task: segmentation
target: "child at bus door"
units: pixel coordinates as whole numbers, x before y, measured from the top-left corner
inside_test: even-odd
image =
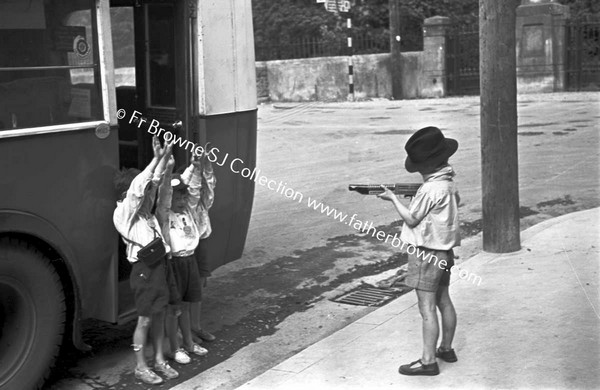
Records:
[[[167,312],[166,328],[174,360],[181,364],[187,364],[191,361],[189,352],[200,356],[206,355],[208,351],[193,340],[191,328],[190,305],[199,302],[201,298],[201,280],[196,259],[194,253],[199,243],[201,234],[203,230],[200,217],[196,211],[201,198],[202,176],[203,172],[201,160],[197,158],[193,159],[191,164],[182,175],[173,175],[174,160],[171,156],[168,162],[164,180],[159,189],[157,208],[157,215],[164,233],[170,245],[172,258],[169,262],[170,269],[174,277],[176,288],[176,299],[172,301]],[[181,331],[183,343],[183,348],[178,341],[178,324]],[[190,177],[186,184],[182,176]]]
[[[159,372],[169,379],[178,377],[178,372],[169,366],[164,357],[163,348],[165,315],[170,293],[167,281],[167,268],[165,259],[150,267],[136,257],[137,251],[158,236],[163,237],[163,242],[168,252],[169,248],[160,231],[160,226],[152,210],[156,197],[157,188],[163,178],[167,163],[171,155],[172,144],[161,147],[159,139],[153,136],[152,143],[154,158],[142,172],[134,168],[121,170],[115,177],[115,184],[120,197],[113,215],[114,225],[126,244],[127,259],[132,263],[130,278],[130,285],[134,293],[135,304],[138,316],[132,344],[136,360],[135,377],[147,384],[160,384],[164,380],[154,372]],[[146,361],[144,351],[150,327],[155,357],[154,370],[150,369]]]
[[[201,197],[197,207],[196,212],[200,221],[200,240],[195,252],[201,279],[201,286],[203,291],[206,286],[207,279],[211,274],[208,262],[206,239],[211,235],[212,231],[209,215],[209,211],[214,201],[214,192],[216,184],[216,180],[211,162],[207,157],[210,150],[210,143],[207,143],[204,149],[206,153],[202,161],[202,176]],[[190,304],[190,314],[194,339],[200,341],[214,341],[216,337],[201,327],[201,311],[202,301]],[[189,181],[189,171],[184,174],[183,181]]]

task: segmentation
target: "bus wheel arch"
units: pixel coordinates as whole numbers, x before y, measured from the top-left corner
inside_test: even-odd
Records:
[[[50,246],[38,238],[22,234],[0,235],[0,360],[2,364],[0,368],[0,387],[7,385],[18,383],[20,388],[39,388],[48,376],[65,340],[71,341],[70,333],[72,330],[74,345],[80,336],[78,326],[73,327],[77,302],[75,295],[75,289],[66,264],[58,257],[58,253]]]

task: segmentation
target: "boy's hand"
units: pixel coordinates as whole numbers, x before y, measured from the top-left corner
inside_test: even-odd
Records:
[[[191,162],[195,169],[199,169],[200,171],[202,168],[204,155],[203,153],[202,157],[198,157],[196,154],[192,154],[192,158]]]
[[[163,149],[164,156],[169,159],[172,158],[172,154],[173,142],[167,142],[166,141],[165,146]]]
[[[172,171],[175,164],[175,161],[173,155],[171,154],[168,159],[167,164],[167,170],[168,170]]]
[[[384,192],[380,194],[377,195],[378,198],[389,201],[394,201],[392,200],[397,199],[396,195],[388,188],[383,185],[381,185],[381,188],[384,189]]]
[[[207,142],[205,146],[204,147],[204,152],[202,156],[203,159],[207,159],[208,157],[208,155],[212,147],[210,142]]]
[[[158,159],[162,158],[164,151],[157,136],[153,136],[152,141],[152,147],[154,155],[154,157]]]
[[[160,142],[156,136],[153,136],[152,141],[152,145],[154,156],[155,158],[160,159],[164,157],[168,157],[172,152],[173,143],[171,142],[165,142],[165,144],[163,148],[160,143]]]

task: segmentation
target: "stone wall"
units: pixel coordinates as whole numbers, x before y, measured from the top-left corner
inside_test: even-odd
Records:
[[[347,100],[349,92],[348,83],[348,58],[344,56],[337,56],[261,62],[257,62],[257,87],[259,99],[263,100],[268,99],[272,101],[336,101]],[[390,54],[384,54],[357,55],[353,57],[355,99],[380,98],[392,98],[391,85]],[[403,98],[414,98],[423,97],[421,90],[423,82],[422,77],[423,73],[422,52],[408,52],[402,54],[402,66]]]

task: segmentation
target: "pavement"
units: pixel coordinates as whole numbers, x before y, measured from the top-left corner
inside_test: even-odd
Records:
[[[415,294],[411,292],[374,311],[287,359],[239,387],[240,390],[309,389],[460,388],[600,388],[600,303],[599,295],[600,207],[565,215],[545,221],[521,232],[522,250],[506,254],[480,253],[461,264],[461,268],[481,277],[480,285],[453,275],[450,290],[458,315],[458,326],[453,345],[459,361],[451,364],[439,360],[441,374],[433,377],[409,377],[398,374],[398,366],[419,359],[421,350],[421,322]],[[176,389],[202,389],[202,384],[191,380],[178,385]]]

